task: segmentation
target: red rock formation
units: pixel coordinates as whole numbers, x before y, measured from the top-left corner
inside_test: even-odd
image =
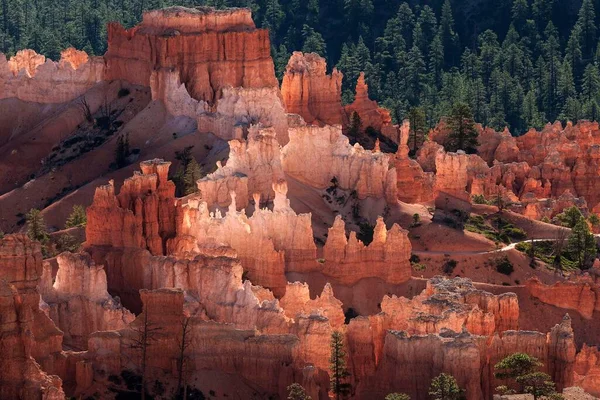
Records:
[[[329,229],[327,241],[323,249],[324,261],[319,270],[326,275],[333,277],[336,281],[351,285],[362,279],[370,277],[376,277],[391,283],[400,283],[409,279],[411,275],[411,268],[409,260],[411,252],[411,247],[407,232],[395,224],[388,232],[382,218],[378,218],[374,231],[373,241],[367,246],[357,239],[356,232],[352,231],[347,240],[345,230],[345,223],[338,214],[332,228]]]
[[[499,192],[505,192],[512,201],[521,202],[522,206],[518,210],[533,218],[551,217],[560,212],[561,205],[552,203],[536,203],[536,199],[566,202],[559,198],[565,194],[572,198],[571,202],[580,206],[586,202],[591,211],[599,211],[600,194],[593,183],[600,170],[600,149],[600,129],[597,124],[584,121],[574,126],[569,122],[564,129],[560,123],[549,124],[540,132],[533,130],[519,137],[513,137],[508,130],[498,132],[475,125],[480,135],[478,153],[485,162],[492,166],[488,171],[480,162],[477,168],[473,169],[473,156],[470,156],[469,189],[470,194],[481,194],[485,196],[494,196]],[[427,142],[422,148],[418,159],[424,170],[431,171],[432,153],[435,149],[435,144]],[[448,133],[445,121],[441,122],[429,135],[430,141],[443,144]]]
[[[64,358],[62,354],[62,334],[39,308],[40,296],[35,289],[42,271],[41,246],[22,235],[8,235],[0,240],[0,316],[0,354],[0,398],[5,399],[28,399],[41,398],[51,400],[64,399],[61,379],[55,375],[49,375],[44,371],[55,372],[64,371]]]
[[[410,124],[408,120],[405,120],[400,129],[400,137],[398,149],[395,155],[394,162],[394,166],[397,172],[397,194],[399,200],[408,203],[416,203],[430,201],[433,199],[433,188],[434,174],[431,172],[424,172],[422,168],[416,160],[409,158],[409,149],[407,143],[409,138]]]
[[[79,254],[63,253],[57,257],[58,269],[55,281],[52,282],[51,265],[45,264],[40,290],[43,299],[49,306],[48,315],[64,333],[64,343],[72,348],[86,349],[89,335],[96,331],[121,329],[134,320],[134,315],[124,308],[108,294],[106,274],[103,268],[95,265],[88,254],[84,253]]]
[[[139,85],[149,86],[152,71],[164,69],[175,69],[179,71],[182,82],[186,87],[192,98],[212,103],[222,97],[222,91],[226,86],[251,88],[278,87],[270,52],[270,44],[268,30],[256,29],[249,9],[216,10],[211,8],[201,8],[189,9],[181,7],[172,7],[167,9],[145,12],[141,24],[127,31],[116,23],[108,25],[108,49],[105,56],[107,63],[107,79],[123,79]]]
[[[309,360],[316,362],[322,368],[327,368],[328,346],[324,346],[331,333],[327,319],[319,316],[302,317],[298,324],[299,337],[292,333],[274,335],[266,333],[258,335],[254,329],[236,329],[231,325],[205,321],[192,314],[190,321],[191,346],[187,350],[186,355],[191,361],[189,376],[193,378],[195,371],[204,369],[221,371],[239,376],[252,382],[256,390],[266,393],[285,395],[287,386],[293,382],[305,382],[307,388],[312,388],[313,398],[326,399],[327,377],[322,373],[308,373],[311,368],[305,362]],[[183,291],[176,289],[162,289],[152,291],[142,290],[141,294],[147,319],[158,331],[153,345],[148,348],[148,370],[150,376],[162,379],[169,373],[176,377],[175,361],[178,354],[177,340],[181,335],[181,320],[187,316]],[[136,334],[134,328],[141,325],[145,318],[143,313],[127,328],[114,333],[98,332],[90,337],[89,350],[83,357],[92,362],[94,370],[102,370],[109,374],[119,374],[122,369],[136,370],[139,366],[139,352],[127,345]]]
[[[378,106],[377,102],[369,99],[368,90],[368,86],[365,81],[364,72],[361,72],[357,82],[356,89],[355,99],[353,103],[344,107],[346,121],[350,121],[352,115],[355,111],[360,116],[362,128],[365,129],[371,127],[378,131],[383,133],[386,127],[391,127],[391,119],[390,112],[387,110]]]
[[[112,181],[107,185],[96,188],[93,205],[87,209],[86,246],[111,246],[117,248],[125,248],[129,247],[147,249],[158,256],[166,253],[166,240],[175,235],[175,185],[167,179],[170,163],[162,160],[152,160],[141,163],[142,174],[136,173],[133,177],[126,180],[119,194],[115,195],[114,185]]]
[[[600,396],[600,350],[596,347],[584,345],[580,352],[577,354],[574,369],[574,384],[582,388],[587,392],[595,396]]]
[[[283,295],[286,286],[285,273],[286,267],[290,269],[301,268],[306,263],[316,264],[316,248],[313,237],[310,214],[297,215],[291,208],[287,199],[287,186],[284,181],[273,185],[275,194],[273,211],[258,208],[250,218],[236,211],[236,204],[232,202],[228,213],[224,216],[218,211],[213,215],[209,214],[206,204],[193,199],[182,207],[178,222],[177,238],[172,243],[172,253],[177,254],[187,251],[194,251],[203,246],[225,245],[235,249],[250,279],[255,283],[273,290],[277,296]]]
[[[326,74],[326,60],[315,53],[308,53],[294,52],[287,65],[281,88],[283,99],[287,112],[298,114],[309,124],[342,125],[341,90],[343,75],[335,68],[330,76]]]
[[[216,205],[224,208],[231,204],[231,192],[235,193],[236,205],[239,210],[246,208],[249,202],[249,194],[259,194],[261,202],[268,202],[274,200],[275,194],[272,187],[273,183],[285,179],[281,163],[280,147],[276,137],[275,129],[270,128],[262,129],[254,126],[250,128],[247,141],[233,140],[229,142],[230,151],[228,160],[225,166],[217,162],[217,170],[198,181],[198,187],[200,191],[200,199],[206,203],[211,208]]]
[[[547,304],[550,304],[561,308],[574,310],[587,319],[591,319],[595,311],[600,311],[600,289],[590,277],[583,277],[573,281],[565,281],[558,282],[551,286],[545,285],[536,278],[530,279],[526,284],[526,286],[532,296]]]
[[[374,374],[361,382],[358,387],[359,397],[370,398],[394,391],[408,393],[413,399],[420,400],[427,399],[428,386],[433,378],[443,372],[451,374],[457,379],[459,386],[465,389],[467,400],[490,399],[495,387],[501,384],[493,376],[493,365],[506,356],[515,352],[525,352],[540,359],[545,365],[544,370],[552,376],[559,389],[573,384],[572,371],[575,359],[575,348],[570,320],[568,316],[560,325],[556,325],[548,334],[524,331],[507,331],[502,336],[496,335],[489,337],[472,335],[465,331],[458,334],[451,331],[445,331],[438,335],[434,334],[410,336],[404,332],[388,331],[385,337],[382,356]]]
[[[381,306],[382,311],[391,319],[387,323],[395,329],[405,331],[410,335],[438,333],[446,329],[458,332],[464,329],[473,334],[491,336],[495,333],[501,333],[507,330],[518,330],[519,311],[517,297],[511,293],[495,296],[487,292],[475,289],[471,281],[467,279],[456,278],[451,280],[437,277],[427,282],[427,288],[419,295],[410,300],[403,297],[384,297]]]
[[[310,299],[309,290],[309,286],[305,283],[296,282],[294,283],[288,283],[285,296],[281,300],[280,304],[289,318],[299,318],[303,315],[308,315],[315,310],[323,310],[323,316],[328,318],[332,327],[336,329],[342,327],[345,321],[345,317],[342,308],[342,302],[335,298],[332,287],[329,283],[326,284],[320,296],[313,300]]]

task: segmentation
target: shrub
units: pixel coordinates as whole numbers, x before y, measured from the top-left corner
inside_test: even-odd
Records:
[[[121,98],[128,96],[130,94],[130,90],[127,88],[121,88],[118,93],[118,97]]]
[[[452,274],[458,263],[457,261],[453,259],[449,259],[443,264],[442,269],[444,273],[449,275]]]
[[[514,272],[514,268],[507,256],[505,256],[500,259],[496,260],[495,266],[497,271],[498,272],[505,275],[510,275]]]
[[[83,206],[79,205],[74,205],[71,213],[67,219],[65,224],[65,228],[71,228],[81,226],[85,226],[87,222],[86,210]]]
[[[504,234],[511,239],[516,240],[523,240],[527,238],[527,235],[525,231],[519,228],[511,226],[507,227],[502,229],[502,234]]]
[[[484,195],[473,195],[472,198],[473,203],[478,204],[482,204],[489,205],[492,203],[486,199]]]
[[[57,250],[60,252],[68,251],[71,252],[76,252],[79,248],[81,244],[74,236],[67,234],[63,234],[58,238],[57,243]]]
[[[414,214],[413,215],[413,221],[412,226],[415,227],[420,225],[421,223],[421,219],[420,214],[416,213]]]
[[[415,254],[411,254],[410,261],[412,263],[418,263],[420,262],[420,258],[419,256]]]

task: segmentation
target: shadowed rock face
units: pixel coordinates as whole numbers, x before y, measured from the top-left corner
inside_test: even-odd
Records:
[[[29,398],[41,398],[55,400],[64,399],[61,379],[57,376],[46,373],[61,373],[65,371],[65,361],[61,354],[62,348],[62,334],[39,308],[40,296],[36,290],[42,270],[42,255],[39,243],[31,242],[25,235],[8,235],[0,240],[0,354],[0,398],[6,399]]]

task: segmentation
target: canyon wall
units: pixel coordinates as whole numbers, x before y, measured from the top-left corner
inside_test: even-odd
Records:
[[[66,361],[62,352],[62,333],[39,307],[41,298],[36,289],[42,272],[42,257],[40,243],[30,241],[25,235],[8,235],[0,239],[0,354],[0,397],[4,399],[30,399],[41,398],[49,400],[63,400],[64,396],[61,379],[56,375],[49,375],[64,372]]]

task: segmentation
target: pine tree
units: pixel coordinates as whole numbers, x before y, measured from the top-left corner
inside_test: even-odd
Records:
[[[193,193],[198,192],[197,181],[202,178],[202,169],[193,156],[190,161],[185,168],[185,173],[183,179],[185,189],[184,190],[184,195],[188,195]]]
[[[362,130],[362,123],[360,115],[356,112],[352,112],[351,117],[350,124],[348,128],[348,136],[355,139],[357,138]]]
[[[478,134],[474,126],[472,113],[468,105],[464,103],[456,103],[452,108],[451,114],[448,118],[448,126],[450,133],[444,146],[446,151],[455,152],[459,150],[463,150],[468,153],[474,153],[478,144],[477,138]]]
[[[417,104],[424,84],[425,74],[425,63],[422,54],[417,46],[413,46],[408,55],[408,64],[406,69],[408,76],[408,98],[411,104]]]
[[[285,14],[278,0],[266,0],[265,5],[264,19],[263,23],[263,27],[270,30],[272,34],[276,34],[281,24],[285,18]]]
[[[419,146],[423,141],[425,136],[426,126],[426,117],[424,109],[421,107],[414,107],[409,110],[408,116],[410,123],[410,136],[408,142],[411,154],[415,155],[417,151]]]
[[[337,400],[344,398],[349,395],[351,387],[347,380],[350,375],[346,367],[346,352],[344,348],[344,341],[343,334],[338,331],[334,331],[331,336],[331,340],[330,345],[331,353],[329,361],[330,363],[330,380],[331,390]]]
[[[454,30],[454,19],[450,2],[449,0],[445,0],[443,4],[440,20],[440,34],[444,51],[444,59],[446,67],[454,66],[457,60],[456,54],[458,38]]]
[[[573,227],[572,230],[571,235],[568,240],[568,250],[573,260],[576,261],[579,269],[584,270],[591,268],[592,265],[597,253],[597,248],[595,238],[591,232],[587,222],[582,216]]]
[[[316,53],[322,56],[326,56],[326,45],[321,34],[308,25],[304,25],[302,31],[302,35],[304,38],[304,42],[302,50],[305,53]]]
[[[518,393],[533,394],[535,399],[544,396],[548,396],[548,398],[556,398],[557,393],[549,375],[536,371],[544,365],[536,358],[524,353],[515,353],[506,357],[494,366],[495,372],[494,376],[498,379],[513,381],[511,386],[517,387],[517,391],[507,386],[500,386],[495,389],[501,394],[511,394]]]
[[[585,69],[582,78],[582,93],[586,101],[591,101],[597,97],[599,93],[600,87],[600,72],[597,66],[593,64],[588,64]]]
[[[554,0],[533,0],[532,5],[532,12],[535,20],[538,26],[538,29],[543,29],[547,25],[551,18]]]
[[[528,17],[529,13],[529,6],[527,0],[514,0],[511,11],[512,19],[513,23],[518,26],[523,26]]]
[[[41,214],[40,210],[36,209],[32,209],[26,214],[27,230],[27,234],[30,239],[39,242],[43,245],[47,244],[49,240],[49,236],[43,216]]]
[[[433,379],[429,389],[429,394],[432,400],[458,400],[462,399],[463,395],[462,391],[459,387],[454,377],[448,374],[443,373]]]
[[[577,24],[581,30],[581,39],[583,54],[588,58],[592,57],[596,47],[596,37],[595,12],[593,2],[592,0],[583,0],[578,16]]]
[[[524,131],[530,128],[535,128],[540,130],[543,125],[543,119],[538,109],[536,102],[536,97],[534,92],[531,89],[524,98],[523,103],[523,111],[522,116],[524,123]]]
[[[290,400],[312,400],[311,396],[307,395],[305,390],[301,385],[297,383],[293,383],[293,384],[287,387],[288,392],[288,396],[287,399]]]
[[[275,65],[275,69],[277,78],[281,81],[284,75],[286,67],[291,55],[288,51],[286,46],[282,43],[278,48],[272,47],[273,60]]]
[[[573,68],[578,68],[582,58],[581,41],[581,26],[578,24],[576,24],[571,32],[570,36],[567,43],[565,51],[565,56],[568,61]]]
[[[86,211],[84,207],[80,205],[75,205],[73,208],[71,213],[67,219],[65,225],[66,229],[75,227],[84,226],[86,225],[87,221]]]
[[[569,60],[565,56],[565,59],[560,67],[557,84],[557,88],[559,101],[560,104],[564,104],[568,98],[576,95],[576,91],[575,86],[571,64]]]

